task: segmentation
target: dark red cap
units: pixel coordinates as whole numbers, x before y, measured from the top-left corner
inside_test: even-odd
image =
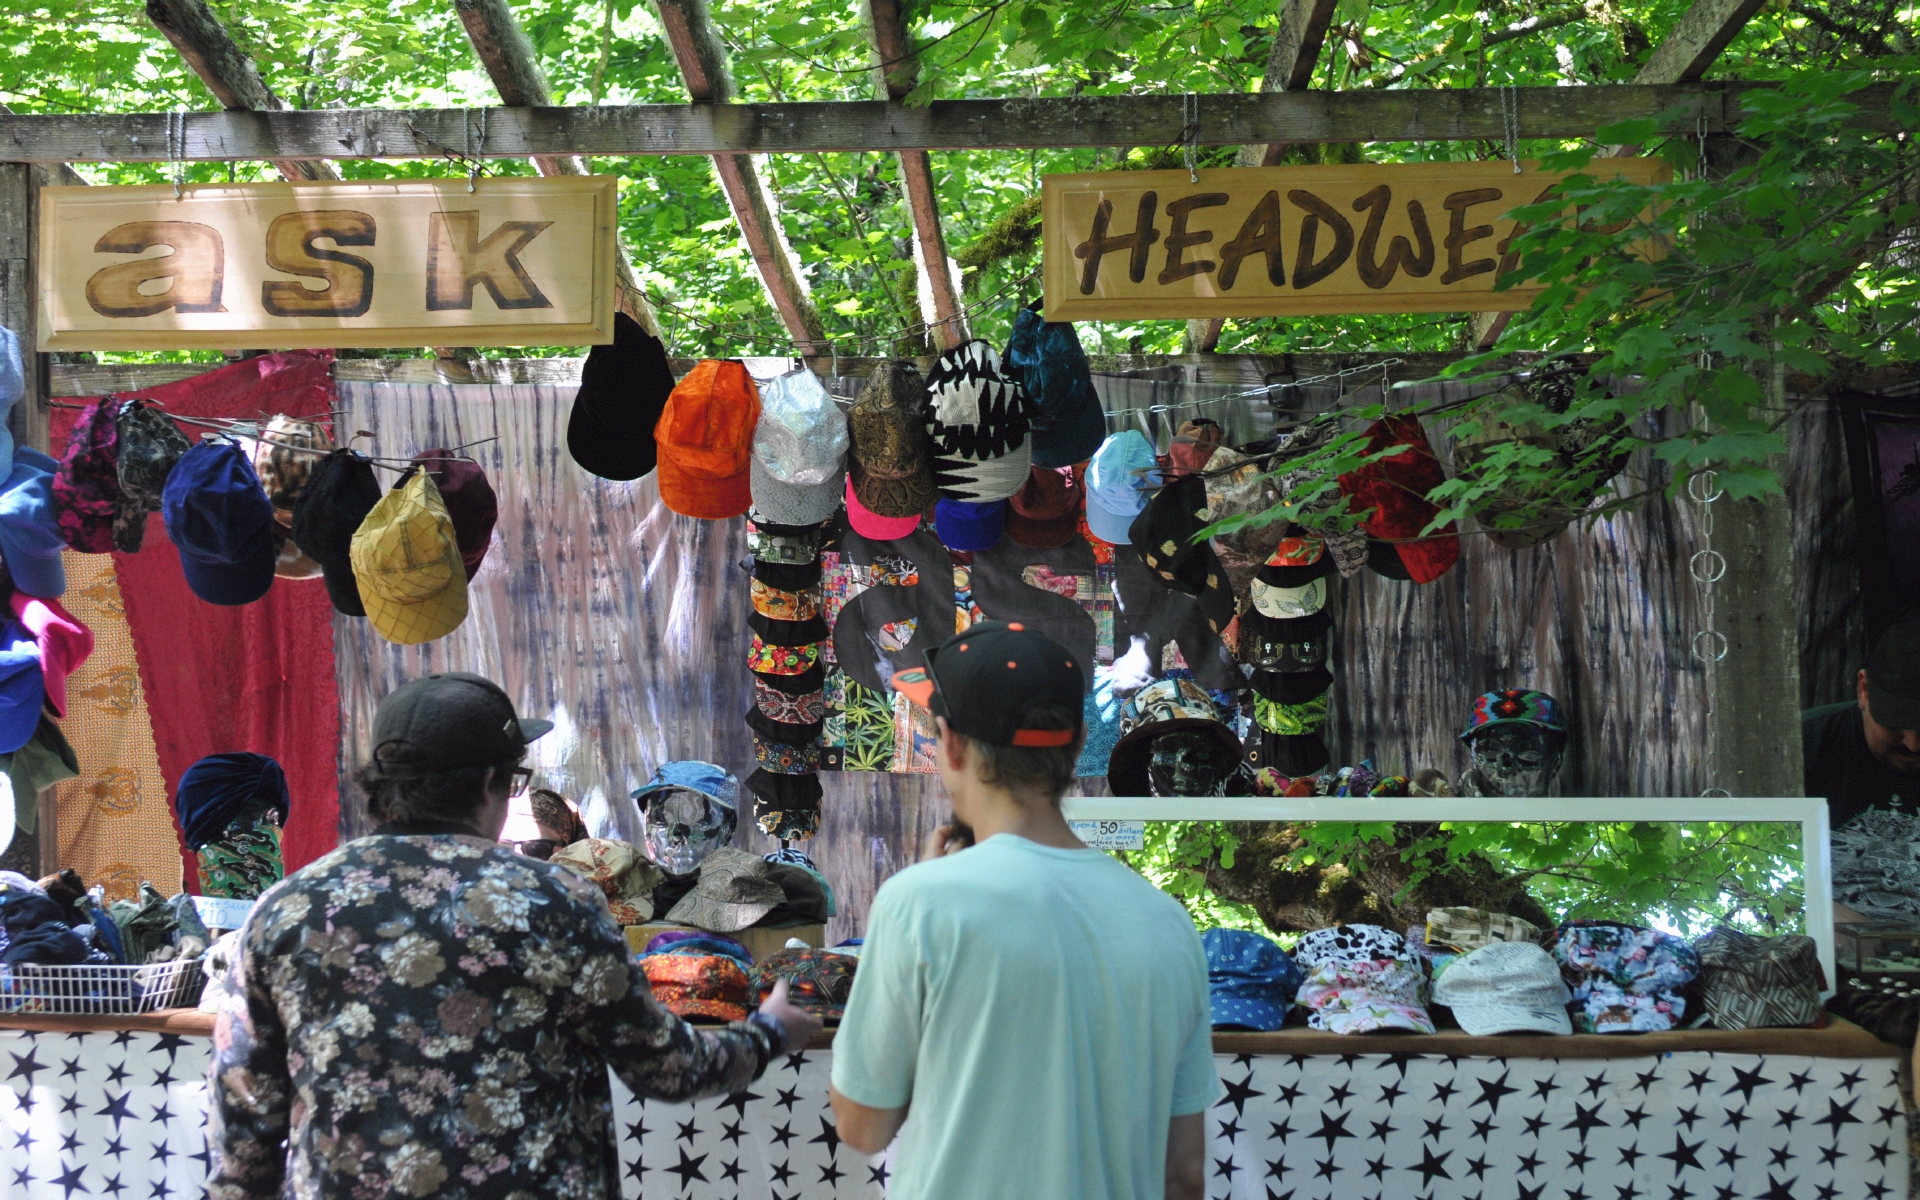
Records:
[[[893,687],[925,709],[948,720],[950,727],[987,744],[1042,747],[1070,745],[1084,723],[1083,718],[1070,730],[1023,729],[1019,725],[1029,706],[1051,702],[1080,717],[1088,683],[1081,666],[1069,651],[1050,638],[1017,622],[980,622],[924,655],[926,666],[894,674]],[[1010,695],[1024,698],[1026,706],[1008,704]]]
[[[487,552],[498,514],[497,498],[482,468],[473,460],[455,456],[451,450],[434,448],[422,452],[414,461],[414,465],[424,466],[440,492],[453,524],[456,542],[462,558],[468,581],[474,577]]]
[[[1052,468],[1035,466],[1031,468],[1029,480],[1010,500],[1005,523],[1005,535],[1022,546],[1038,549],[1049,549],[1064,546],[1078,534],[1079,514],[1086,498],[1079,467]]]

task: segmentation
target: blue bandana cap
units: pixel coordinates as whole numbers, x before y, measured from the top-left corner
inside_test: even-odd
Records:
[[[718,765],[698,760],[683,760],[662,764],[648,783],[630,793],[633,799],[644,802],[644,798],[654,792],[674,788],[683,788],[707,796],[730,810],[737,811],[739,784],[735,776]]]
[[[1302,981],[1301,970],[1278,945],[1264,936],[1243,930],[1213,929],[1202,935],[1202,945],[1207,956],[1212,1024],[1217,1027],[1234,1027],[1266,1032],[1279,1030]]]

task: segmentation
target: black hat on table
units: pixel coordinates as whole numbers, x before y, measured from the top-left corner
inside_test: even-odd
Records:
[[[588,472],[605,479],[620,481],[634,480],[654,470],[657,460],[655,429],[675,385],[664,345],[624,313],[615,313],[613,343],[592,347],[586,360],[568,426],[568,448],[575,462]]]
[[[333,608],[347,616],[366,616],[351,562],[352,538],[384,494],[367,457],[351,450],[338,450],[318,460],[295,504],[291,534],[294,543],[321,566]]]

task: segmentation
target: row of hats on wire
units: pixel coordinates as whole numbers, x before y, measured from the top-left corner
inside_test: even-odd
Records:
[[[485,558],[497,514],[496,497],[479,464],[444,449],[429,449],[408,463],[391,465],[402,478],[388,491],[374,475],[377,459],[336,446],[324,422],[281,415],[259,422],[174,417],[148,400],[108,397],[82,407],[58,464],[27,458],[28,467],[47,474],[44,502],[25,501],[18,507],[33,514],[40,534],[27,557],[47,571],[63,546],[84,553],[136,553],[143,547],[149,513],[159,511],[192,592],[206,602],[232,607],[263,599],[276,578],[323,579],[336,610],[368,618],[381,636],[404,645],[433,640],[459,627],[467,612],[466,585]],[[180,420],[209,430],[196,444],[181,431]]]
[[[1442,1006],[1462,1030],[1474,1035],[1662,1032],[1708,1022],[1720,1029],[1809,1026],[1820,1020],[1824,981],[1813,940],[1801,934],[1762,938],[1726,927],[1691,942],[1660,930],[1609,921],[1578,920],[1544,932],[1520,918],[1467,907],[1431,911],[1426,925],[1401,934],[1376,925],[1341,925],[1304,934],[1289,954],[1267,938],[1241,930],[1211,930],[1205,934],[1214,1027],[1263,1031],[1280,1029],[1296,1005],[1311,1029],[1343,1034],[1400,1031],[1433,1034],[1437,1026],[1429,1004]]]

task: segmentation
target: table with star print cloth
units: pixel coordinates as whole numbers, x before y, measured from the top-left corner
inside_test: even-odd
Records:
[[[1908,1195],[1907,1119],[1897,1078],[1903,1051],[1840,1022],[1828,1029],[1556,1038],[1474,1038],[1459,1034],[1343,1037],[1306,1032],[1215,1035],[1222,1098],[1209,1114],[1208,1200],[1857,1200],[1900,1200]],[[119,1020],[0,1018],[0,1200],[182,1200],[204,1194],[205,1102],[211,1019],[183,1012]],[[884,1196],[889,1167],[840,1143],[828,1100],[830,1048],[784,1056],[746,1092],[689,1104],[641,1103],[614,1081],[624,1197],[730,1200]]]

